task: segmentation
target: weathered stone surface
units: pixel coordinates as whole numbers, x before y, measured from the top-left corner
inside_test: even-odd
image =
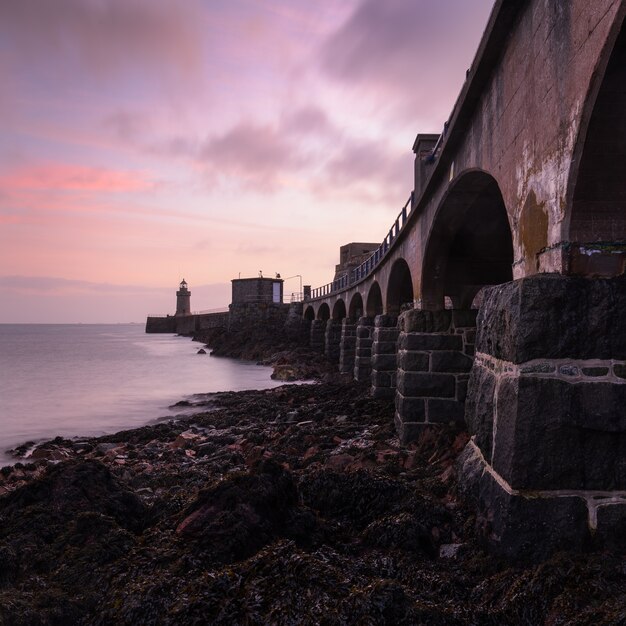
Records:
[[[606,504],[598,506],[596,519],[597,525],[595,536],[596,540],[601,544],[608,547],[613,547],[622,550],[626,547],[626,501],[620,501],[622,502]]]
[[[453,372],[462,373],[470,371],[473,363],[473,359],[462,353],[457,351],[436,351],[432,353],[431,360],[431,370],[434,372]]]
[[[394,342],[398,340],[399,330],[395,328],[375,328],[373,336],[375,341],[380,342]]]
[[[492,551],[507,557],[541,558],[558,549],[570,549],[574,546],[581,547],[590,541],[586,503],[579,497],[528,497],[507,493],[487,470],[486,465],[475,447],[469,444],[458,459],[459,480],[464,493],[476,501],[481,514],[478,519],[479,531]]]
[[[398,322],[398,317],[391,315],[379,315],[375,317],[374,324],[376,328],[397,328]]]
[[[428,424],[424,422],[415,422],[405,421],[397,412],[394,419],[395,428],[402,446],[417,440]]]
[[[419,351],[444,350],[463,350],[463,341],[460,335],[437,334],[423,333],[406,333],[400,335],[398,344],[399,349]]]
[[[453,399],[432,398],[428,400],[428,421],[431,423],[437,423],[464,422],[464,404]]]
[[[397,356],[397,364],[398,368],[408,371],[429,371],[430,355],[426,352],[418,352],[414,351],[400,350]]]
[[[452,318],[452,312],[448,310],[432,311],[412,309],[401,314],[398,319],[398,324],[401,331],[406,332],[419,332],[423,333],[442,332],[446,332],[449,330]]]
[[[465,405],[465,420],[470,431],[475,437],[476,444],[488,460],[491,460],[494,407],[494,397],[496,382],[496,378],[492,372],[486,368],[475,364],[470,374]]]
[[[623,322],[626,305],[626,276],[610,279],[591,279],[541,274],[486,289],[479,316],[476,351],[492,355],[500,359],[518,363],[540,358],[609,359],[626,359],[626,326]]]
[[[447,374],[436,374],[425,372],[413,372],[401,370],[398,373],[398,387],[405,396],[420,397],[447,397],[451,398],[455,396],[456,384],[454,376]]]
[[[395,399],[396,411],[402,420],[408,422],[424,422],[426,419],[426,415],[425,400],[421,398],[405,397],[400,390],[397,390]]]
[[[602,382],[569,383],[563,380],[532,377],[502,378],[498,386],[497,417],[493,455],[493,468],[516,489],[626,489],[626,403],[626,386]]]
[[[395,370],[397,365],[397,358],[395,354],[375,354],[372,358],[372,369],[380,371],[388,371]]]
[[[375,341],[372,345],[372,349],[373,353],[378,354],[396,354],[398,347],[397,342],[393,341]]]

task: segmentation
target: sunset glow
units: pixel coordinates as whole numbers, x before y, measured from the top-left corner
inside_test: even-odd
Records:
[[[350,241],[376,241],[382,238],[412,190],[413,142],[417,132],[439,132],[450,113],[485,26],[494,0],[319,0],[184,0],[23,0],[0,4],[0,227],[0,322],[69,322],[142,321],[149,312],[172,312],[176,287],[183,275],[191,286],[193,311],[227,305],[231,278],[258,274],[302,275],[304,283],[316,286],[331,279],[340,246]],[[285,285],[285,292],[298,291],[298,280]]]

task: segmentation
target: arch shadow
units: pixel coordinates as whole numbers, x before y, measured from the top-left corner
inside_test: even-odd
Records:
[[[374,281],[369,290],[367,298],[366,311],[366,315],[369,317],[374,317],[383,313],[383,304],[381,290],[378,282]]]
[[[414,298],[412,276],[408,265],[404,258],[399,258],[394,263],[391,270],[388,282],[386,302],[386,310],[389,315],[398,315],[402,310],[413,307]]]

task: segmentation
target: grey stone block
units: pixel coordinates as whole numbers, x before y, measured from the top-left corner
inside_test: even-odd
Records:
[[[581,548],[588,544],[590,537],[587,521],[587,508],[583,499],[573,496],[549,497],[529,497],[507,493],[486,469],[484,462],[477,453],[473,445],[469,444],[458,459],[459,482],[463,493],[476,501],[481,514],[479,518],[490,521],[478,529],[492,552],[507,557],[518,557],[542,559],[557,550],[564,549]]]
[[[417,310],[413,309],[401,314],[398,319],[398,326],[404,332],[420,332],[424,333],[441,332],[447,332],[450,328],[452,317],[452,312],[448,310],[436,311]]]
[[[386,315],[378,315],[375,319],[374,324],[376,328],[393,328],[397,327],[398,322],[398,318],[396,316]]]
[[[375,341],[384,342],[393,342],[397,341],[399,334],[399,330],[395,328],[376,328],[374,331],[373,337]]]
[[[458,351],[433,351],[431,358],[431,370],[434,372],[452,372],[461,373],[470,371],[473,363],[473,359]]]
[[[400,335],[399,342],[399,349],[419,351],[444,350],[463,350],[463,341],[460,335],[420,333],[406,333]]]
[[[608,279],[591,279],[550,274],[541,274],[486,289],[478,320],[477,351],[492,355],[500,359],[520,363],[539,358],[604,359],[626,359],[626,326],[623,322],[626,305],[626,276]]]
[[[372,368],[378,371],[395,371],[397,366],[397,358],[395,354],[377,354],[372,357]]]
[[[401,443],[403,445],[416,441],[424,430],[430,426],[424,422],[410,422],[404,421],[396,412],[394,419],[395,428]]]
[[[360,339],[369,339],[371,340],[373,333],[373,329],[370,327],[359,327],[356,331],[356,336]]]
[[[396,411],[403,421],[414,422],[426,422],[426,408],[425,399],[419,398],[405,397],[398,389],[396,392],[395,401]]]
[[[498,387],[497,410],[497,423],[493,455],[493,466],[515,489],[577,489],[600,490],[626,489],[626,386],[602,382],[587,382],[571,383],[558,379],[523,377],[518,379],[503,377]]]
[[[464,422],[464,404],[453,399],[446,399],[434,398],[428,400],[428,421],[431,423],[446,423],[455,422],[460,423]]]
[[[398,349],[398,345],[396,341],[373,341],[372,348],[373,354],[396,354]]]
[[[425,372],[412,372],[400,370],[398,374],[398,387],[404,396],[419,397],[446,397],[451,398],[455,397],[456,383],[454,376],[447,374],[436,374]]]
[[[598,506],[597,511],[597,526],[595,536],[596,542],[605,547],[623,550],[626,546],[626,502],[622,501]]]
[[[465,405],[465,419],[470,433],[474,435],[476,443],[487,459],[491,461],[494,411],[496,376],[488,369],[475,364],[470,374]]]
[[[397,367],[406,371],[428,371],[430,366],[430,354],[427,352],[418,352],[414,351],[400,350],[397,356]]]

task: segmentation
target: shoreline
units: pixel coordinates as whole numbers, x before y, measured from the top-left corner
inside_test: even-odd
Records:
[[[0,486],[12,484],[11,492],[0,496],[0,623],[102,623],[139,624],[207,622],[216,623],[354,623],[364,619],[376,624],[427,623],[439,624],[614,623],[626,610],[622,592],[626,579],[621,553],[560,553],[540,562],[505,563],[483,552],[476,529],[483,523],[457,489],[455,460],[467,440],[467,433],[448,427],[425,432],[417,443],[402,447],[395,434],[392,403],[370,398],[366,384],[323,382],[315,385],[287,385],[259,391],[216,393],[209,409],[183,418],[78,441],[51,440],[48,451],[66,458],[19,464],[0,474]]]

